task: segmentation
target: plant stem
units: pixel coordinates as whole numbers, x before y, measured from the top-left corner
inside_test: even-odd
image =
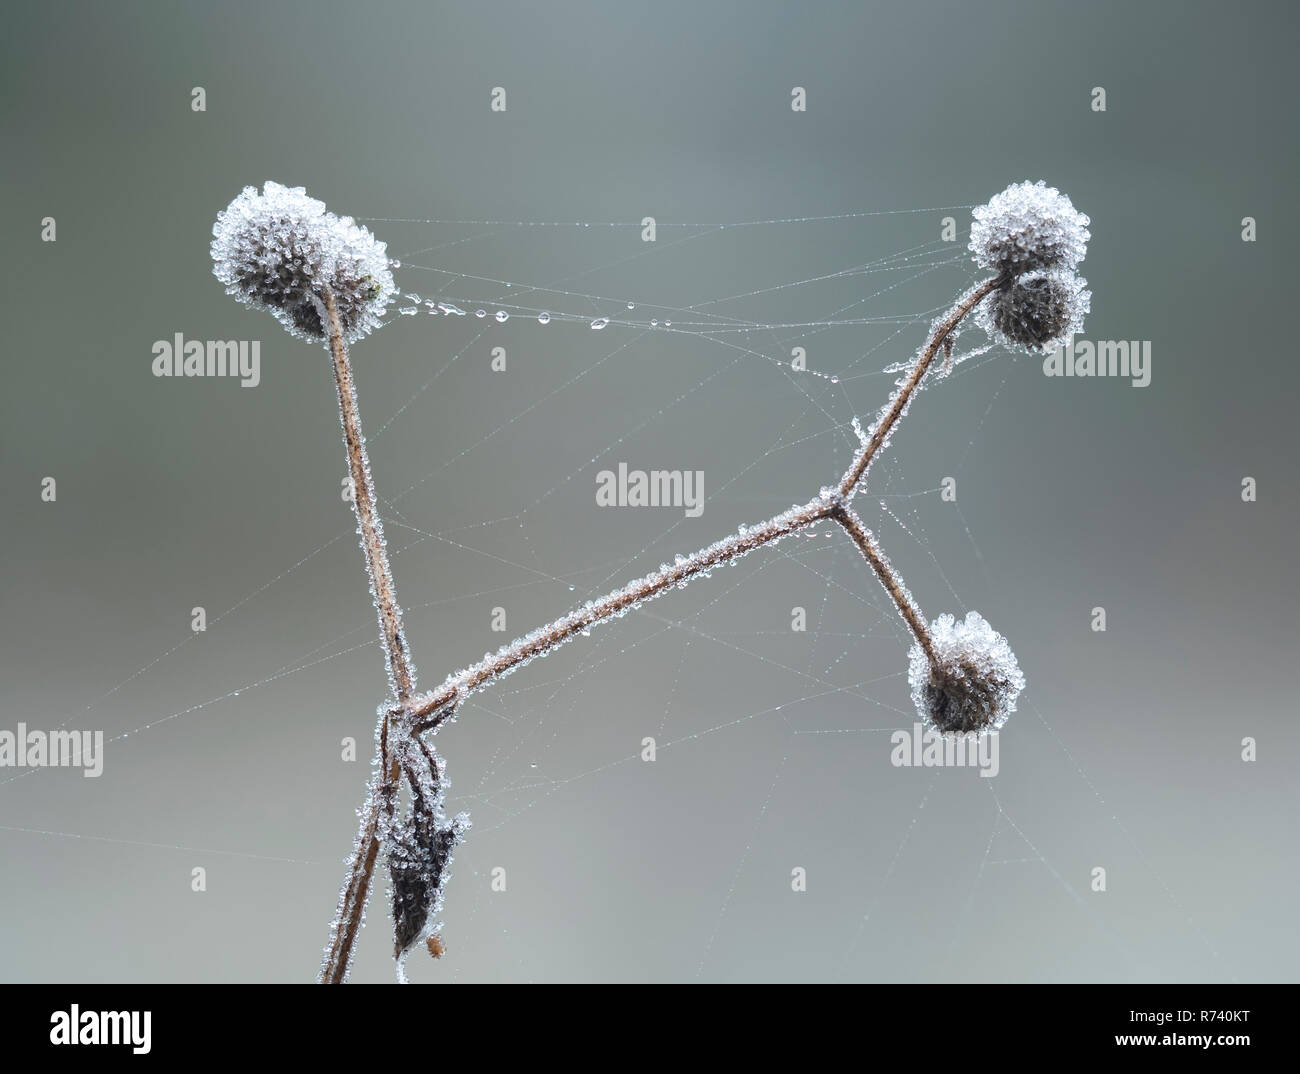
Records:
[[[968,291],[935,326],[909,372],[836,487],[823,488],[818,497],[729,536],[572,611],[446,679],[435,691],[415,698],[383,544],[346,355],[333,297],[326,294],[332,352],[364,546],[371,571],[390,671],[397,685],[397,702],[380,720],[381,775],[371,785],[347,881],[341,894],[332,941],[319,980],[339,984],[346,979],[378,853],[380,808],[391,811],[401,771],[390,757],[387,735],[394,720],[403,734],[416,735],[435,729],[452,716],[466,696],[601,623],[762,547],[830,518],[846,531],[881,582],[933,666],[937,662],[926,620],[870,532],[848,503],[905,412],[941,346],[951,349],[951,334],[976,305],[1001,283],[1001,278],[989,278]]]
[[[428,730],[442,722],[467,695],[531,659],[549,651],[600,622],[620,614],[721,565],[730,563],[758,548],[833,516],[839,497],[833,496],[817,498],[776,516],[756,526],[744,529],[573,611],[445,680],[438,689],[416,700],[408,712],[418,720],[433,716],[433,723],[416,724],[416,730]]]
[[[933,645],[925,621],[870,533],[848,506],[849,499],[906,410],[940,348],[949,342],[956,327],[1001,281],[1000,277],[989,278],[968,291],[935,326],[904,381],[834,490],[824,490],[820,497],[707,547],[665,569],[647,575],[539,629],[447,679],[438,689],[417,699],[407,711],[418,720],[415,731],[432,730],[451,716],[465,696],[529,660],[549,651],[601,621],[655,597],[697,575],[826,518],[834,519],[847,531],[886,589],[913,635],[934,664]]]
[[[353,504],[377,613],[390,683],[399,707],[408,706],[415,689],[414,673],[410,664],[390,567],[358,410],[355,388],[334,296],[327,288],[323,297],[341,421],[353,490]],[[347,881],[340,894],[330,944],[318,978],[323,983],[342,983],[346,978],[355,943],[363,921],[372,875],[380,848],[379,825],[381,806],[391,815],[401,769],[388,748],[391,714],[382,715],[379,728],[380,774],[373,783],[363,810]]]
[[[904,584],[884,554],[871,531],[867,529],[857,514],[846,504],[837,509],[832,516],[847,532],[871,567],[894,602],[896,607],[929,660],[932,667],[937,665],[932,639],[925,619]]]
[[[840,483],[840,493],[848,500],[862,480],[874,459],[887,442],[894,428],[908,408],[911,398],[923,379],[940,347],[950,340],[951,333],[979,302],[994,290],[1002,281],[1001,277],[992,277],[977,285],[952,307],[942,320],[936,323],[926,344],[918,354],[906,380],[892,398],[886,411],[877,422]]]
[[[325,290],[324,301],[327,314],[329,347],[333,361],[340,413],[353,488],[353,503],[372,587],[389,675],[399,703],[405,703],[414,692],[415,684],[402,627],[402,613],[396,599],[382,526],[375,505],[376,497],[358,411],[356,394],[335,300],[331,291]]]
[[[848,533],[892,599],[901,616],[933,665],[935,658],[932,641],[924,617],[869,530],[835,490],[755,526],[744,529],[668,566],[641,578],[542,627],[444,681],[438,689],[416,700],[406,712],[418,721],[412,729],[417,733],[434,729],[452,715],[458,705],[468,695],[532,659],[549,652],[598,623],[618,615],[715,568],[826,519],[834,520]]]

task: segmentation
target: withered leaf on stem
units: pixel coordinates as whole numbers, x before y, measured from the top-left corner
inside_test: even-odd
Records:
[[[461,815],[440,826],[436,818],[422,810],[417,811],[394,827],[390,837],[388,852],[394,923],[395,957],[399,957],[423,935],[431,914],[437,912],[453,850],[463,837],[467,818]]]

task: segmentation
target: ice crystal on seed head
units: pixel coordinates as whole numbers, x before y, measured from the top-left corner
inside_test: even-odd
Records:
[[[268,180],[261,191],[247,186],[216,218],[211,246],[215,274],[229,293],[247,306],[269,310],[294,337],[319,342],[327,338],[322,316],[325,289],[334,293],[345,342],[353,342],[376,328],[395,290],[385,245],[349,217],[337,217],[301,187],[290,188]]]
[[[1014,655],[1004,637],[995,631],[976,611],[969,611],[963,622],[946,613],[931,623],[930,632],[938,666],[934,668],[920,643],[914,644],[909,654],[909,682],[912,698],[926,727],[942,733],[982,732],[999,729],[1016,709],[1016,700],[1026,683]]]
[[[1090,310],[1091,292],[1087,290],[1087,281],[1070,271],[1026,272],[998,288],[981,302],[975,313],[975,320],[991,339],[1017,349],[1046,354],[1062,345],[1068,338],[1082,330],[1084,318]]]
[[[1090,237],[1088,217],[1075,209],[1068,196],[1040,181],[1033,183],[1027,181],[1011,185],[974,211],[969,246],[976,262],[985,268],[1013,275],[1029,271],[1058,268],[1073,269],[1083,260]]]

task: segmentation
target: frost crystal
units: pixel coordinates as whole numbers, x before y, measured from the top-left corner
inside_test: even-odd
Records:
[[[976,611],[969,611],[963,622],[946,613],[931,623],[931,639],[940,667],[934,669],[920,643],[914,644],[909,654],[909,682],[912,698],[926,726],[941,733],[969,733],[999,729],[1016,707],[1016,700],[1026,683],[1008,643]]]
[[[1027,272],[994,291],[976,308],[975,319],[992,340],[1033,353],[1049,353],[1064,344],[1070,336],[1082,331],[1084,317],[1090,310],[1091,293],[1086,288],[1087,281],[1070,271]]]
[[[324,289],[329,288],[335,296],[345,342],[352,343],[376,328],[395,290],[385,245],[349,217],[340,218],[326,210],[324,203],[307,195],[303,187],[291,188],[267,181],[262,192],[247,186],[216,219],[211,246],[215,274],[229,293],[247,306],[269,310],[294,337],[319,342],[326,338],[322,317]]]
[[[1088,217],[1076,210],[1067,196],[1039,181],[1013,184],[973,211],[970,246],[975,261],[985,268],[1014,275],[1033,270],[1061,268],[1074,269],[1084,257],[1090,237]]]

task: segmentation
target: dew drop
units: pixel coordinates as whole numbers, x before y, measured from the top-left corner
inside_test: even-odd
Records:
[[[485,318],[487,315],[487,310],[480,308],[475,310],[475,316],[479,318]]]
[[[495,320],[499,323],[504,323],[509,319],[509,315],[507,311],[502,309],[497,311],[495,315]]]
[[[422,301],[420,296],[417,294],[412,292],[406,294],[407,299],[411,302],[418,305]]]
[[[549,324],[551,320],[551,314],[548,312],[542,312],[537,316],[538,323],[544,325]]]
[[[652,319],[650,323],[652,327],[658,327],[659,323],[658,319]]]
[[[593,330],[603,330],[609,323],[609,318],[605,317],[594,319],[590,324],[590,328]]]
[[[403,316],[414,316],[418,311],[416,307],[407,307],[399,310],[399,313]]]
[[[628,302],[626,306],[627,310],[633,310],[636,308],[634,302]]]
[[[389,264],[390,268],[395,269],[401,269],[401,264],[400,260],[394,259],[390,259]]]

